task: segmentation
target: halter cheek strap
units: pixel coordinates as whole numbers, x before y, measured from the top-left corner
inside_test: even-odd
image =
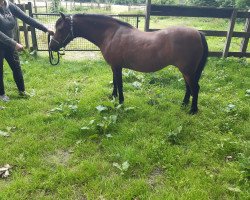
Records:
[[[75,38],[74,35],[73,20],[73,15],[70,15],[70,25],[71,29],[69,30],[71,30],[71,34],[72,38]]]

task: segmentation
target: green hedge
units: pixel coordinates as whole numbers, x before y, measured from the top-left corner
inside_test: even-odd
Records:
[[[250,7],[250,1],[248,0],[186,0],[186,3],[190,5],[203,6],[208,6],[225,7],[234,7],[244,9],[249,9]]]
[[[244,9],[249,9],[250,7],[250,0],[152,0],[152,4],[171,5],[177,5],[181,3],[184,4],[188,5],[201,6],[205,6],[224,7],[234,7]],[[145,0],[78,0],[78,2],[89,2],[102,3],[121,4],[125,5],[132,4],[143,4],[147,1]]]

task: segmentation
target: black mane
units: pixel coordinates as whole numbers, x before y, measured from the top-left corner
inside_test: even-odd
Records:
[[[85,16],[101,19],[114,21],[121,25],[131,28],[134,28],[132,25],[126,22],[124,22],[122,21],[107,15],[93,14],[75,14],[75,16],[77,16],[81,17]]]

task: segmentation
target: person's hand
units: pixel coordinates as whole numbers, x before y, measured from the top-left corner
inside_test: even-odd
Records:
[[[16,43],[15,50],[20,51],[24,50],[23,49],[23,45],[22,45],[18,43]]]
[[[54,31],[50,29],[47,30],[47,31],[49,35],[54,35]]]

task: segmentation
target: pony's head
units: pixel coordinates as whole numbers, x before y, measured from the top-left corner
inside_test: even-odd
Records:
[[[55,27],[56,30],[54,35],[50,42],[49,46],[50,50],[55,51],[59,51],[60,48],[65,47],[68,43],[74,39],[73,24],[73,16],[67,16],[64,14],[60,12],[61,17],[57,20]]]

